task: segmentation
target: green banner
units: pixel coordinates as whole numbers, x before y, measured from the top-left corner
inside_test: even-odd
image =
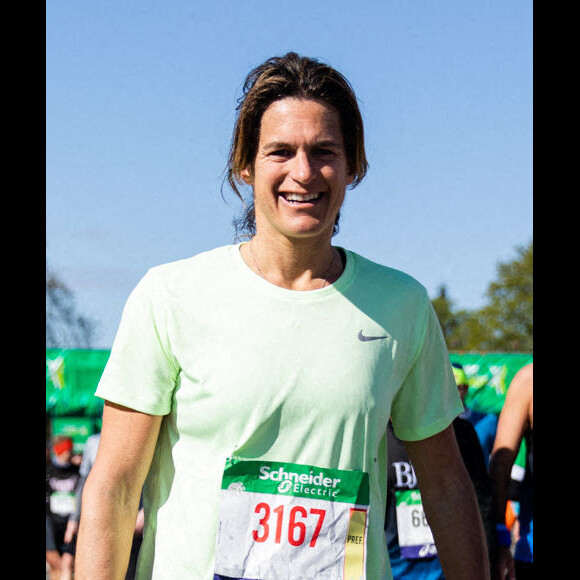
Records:
[[[52,417],[70,416],[91,417],[101,417],[103,408],[103,400],[93,395],[110,354],[110,350],[69,349],[46,349],[46,414]]]
[[[474,411],[499,415],[504,402],[507,390],[515,374],[525,365],[533,362],[533,355],[528,353],[450,353],[450,361],[461,363],[466,374],[469,387],[465,400],[466,407]]]

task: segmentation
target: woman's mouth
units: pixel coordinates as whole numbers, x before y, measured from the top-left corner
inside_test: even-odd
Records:
[[[321,197],[322,193],[318,192],[318,193],[305,194],[289,193],[281,193],[280,195],[288,202],[293,204],[297,204],[310,202],[314,202]]]

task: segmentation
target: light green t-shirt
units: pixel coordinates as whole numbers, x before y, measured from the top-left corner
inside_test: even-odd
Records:
[[[129,296],[109,359],[96,392],[97,396],[145,413],[165,416],[144,491],[146,525],[137,578],[213,580],[222,480],[227,459],[262,461],[368,473],[369,503],[364,515],[366,580],[389,580],[391,576],[383,532],[386,495],[386,431],[389,415],[400,439],[417,440],[439,433],[463,411],[442,334],[425,288],[408,275],[370,261],[347,249],[345,271],[333,285],[313,291],[294,291],[277,287],[255,274],[243,261],[237,245],[231,245],[150,269]],[[283,544],[282,521],[271,516],[271,544]],[[305,541],[297,518],[303,512],[296,512],[288,534]],[[269,528],[257,524],[254,533],[263,544]],[[263,525],[266,512],[256,508],[255,516]],[[278,473],[271,465],[255,473]]]

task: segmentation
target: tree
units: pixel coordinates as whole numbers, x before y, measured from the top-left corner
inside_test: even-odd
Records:
[[[74,296],[70,289],[49,269],[47,264],[46,269],[46,348],[91,348],[94,331],[94,322],[77,313]]]
[[[452,345],[456,342],[455,336],[459,322],[456,314],[453,313],[453,305],[447,296],[447,288],[445,285],[441,285],[438,290],[438,294],[437,298],[430,300],[436,313],[444,336],[449,350],[455,349]]]
[[[517,256],[514,260],[498,264],[496,280],[490,283],[486,293],[487,303],[483,308],[473,311],[462,310],[454,311],[445,286],[440,286],[439,295],[431,301],[440,321],[448,349],[454,351],[474,351],[531,352],[533,348],[533,240],[527,247],[516,247]]]
[[[533,239],[527,247],[521,246],[516,248],[517,256],[513,261],[498,264],[498,279],[490,284],[486,293],[489,303],[480,312],[481,320],[489,330],[493,350],[528,352],[533,350]]]

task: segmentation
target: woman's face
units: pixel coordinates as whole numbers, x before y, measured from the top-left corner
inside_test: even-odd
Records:
[[[332,107],[313,100],[293,98],[288,97],[274,102],[268,107],[262,116],[257,154],[253,166],[242,171],[241,176],[253,189],[257,233],[296,239],[331,237],[335,221],[345,196],[346,186],[353,182],[354,175],[349,173],[338,112]]]

